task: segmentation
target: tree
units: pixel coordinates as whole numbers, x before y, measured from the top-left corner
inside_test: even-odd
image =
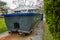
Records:
[[[0,11],[3,13],[7,13],[7,9],[5,8],[6,4],[5,2],[0,1]]]
[[[44,0],[44,9],[46,20],[47,23],[50,31],[51,33],[54,37],[55,38],[59,40],[60,40],[60,0]]]
[[[6,5],[6,3],[1,1],[0,2],[0,7]]]

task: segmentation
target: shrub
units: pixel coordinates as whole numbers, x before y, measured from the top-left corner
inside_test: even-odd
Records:
[[[60,39],[60,33],[59,35],[60,31],[60,0],[44,0],[44,9],[46,20],[47,23],[50,31],[51,33],[54,37],[55,38],[59,40],[60,40],[59,37]]]

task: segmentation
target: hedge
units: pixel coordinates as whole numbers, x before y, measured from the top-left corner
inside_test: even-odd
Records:
[[[60,40],[60,0],[44,0],[44,9],[46,21],[48,25],[50,33],[52,34],[54,38]]]

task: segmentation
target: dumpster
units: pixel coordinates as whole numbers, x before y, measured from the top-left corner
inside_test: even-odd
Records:
[[[36,12],[19,12],[17,13],[7,14],[3,14],[3,17],[4,15],[6,25],[9,32],[17,31],[23,33],[29,33],[33,30],[30,30],[34,27],[31,25],[37,21],[37,20],[41,20],[41,14]]]

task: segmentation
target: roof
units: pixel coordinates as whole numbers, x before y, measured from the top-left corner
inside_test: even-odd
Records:
[[[35,9],[40,9],[38,7],[34,6],[22,6],[15,8],[14,11],[24,10]]]
[[[17,12],[19,13],[7,14],[3,14],[1,15],[7,17],[14,16],[31,16],[36,14],[40,14],[41,13],[33,12]]]

